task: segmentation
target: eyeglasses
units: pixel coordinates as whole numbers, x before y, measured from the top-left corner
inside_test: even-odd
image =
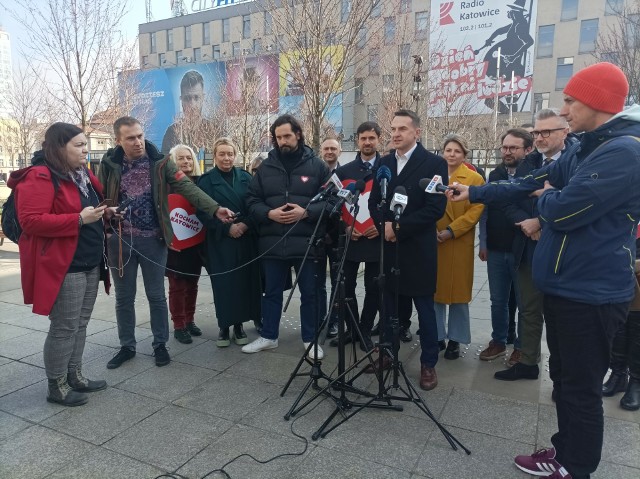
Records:
[[[507,147],[503,146],[499,150],[503,153],[509,152],[510,153],[514,153],[518,150],[521,149],[526,149],[522,146],[511,146]]]
[[[535,138],[540,135],[542,138],[548,138],[552,132],[557,131],[563,130],[566,128],[564,127],[560,127],[560,128],[541,130],[535,130],[531,131],[531,135]]]

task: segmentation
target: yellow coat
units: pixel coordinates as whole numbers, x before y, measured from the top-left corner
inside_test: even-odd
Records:
[[[485,205],[479,204],[472,204],[467,200],[463,202],[454,202],[448,201],[444,215],[437,223],[437,230],[441,231],[449,227],[454,234],[454,238],[438,244],[438,258],[437,287],[434,300],[439,303],[449,304],[458,303],[469,303],[471,299],[474,269],[474,254],[475,226],[482,214]],[[484,180],[480,175],[463,164],[461,164],[449,178],[450,183],[457,182],[468,186],[484,184]]]

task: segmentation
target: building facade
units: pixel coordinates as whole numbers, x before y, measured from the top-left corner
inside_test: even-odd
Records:
[[[431,16],[432,5],[442,10],[440,1],[416,0],[393,0],[378,3],[356,40],[359,49],[367,52],[367,61],[351,67],[342,86],[340,138],[350,146],[357,125],[366,120],[378,120],[383,127],[389,121],[389,112],[400,106],[418,110],[423,118],[430,118],[428,75],[430,68],[429,42],[433,42],[434,22]],[[200,11],[177,17],[141,24],[139,28],[140,62],[142,70],[182,68],[202,64],[271,54],[286,50],[289,34],[279,29],[275,22],[270,0],[254,0],[219,8],[205,8],[219,2],[193,2],[192,6]],[[530,56],[533,72],[532,88],[525,97],[527,105],[520,111],[497,114],[496,129],[532,121],[534,113],[543,108],[561,106],[563,87],[574,72],[596,61],[594,54],[599,33],[614,29],[618,21],[617,13],[625,6],[625,0],[513,0],[507,8],[529,15],[532,35],[535,40]],[[472,15],[482,15],[484,11],[491,12],[494,2],[476,0],[472,2],[448,2],[474,8]],[[356,0],[315,0],[316,4],[320,2],[331,2],[343,18],[347,16]],[[435,129],[438,122],[433,122],[433,139],[425,138],[427,144],[436,148],[440,131]],[[314,0],[300,0],[296,5],[312,4]],[[537,10],[534,21],[530,13]],[[326,42],[331,44],[330,31]],[[431,129],[428,119],[426,129]]]
[[[0,27],[0,118],[5,118],[9,117],[9,99],[11,94],[13,77],[12,72],[11,54],[10,35]]]

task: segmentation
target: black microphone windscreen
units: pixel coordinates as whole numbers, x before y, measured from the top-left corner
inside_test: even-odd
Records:
[[[404,186],[400,185],[398,186],[397,186],[394,192],[394,194],[400,194],[406,196],[406,189]]]
[[[424,191],[431,181],[431,178],[424,178],[419,181],[419,188]]]
[[[355,182],[354,189],[360,192],[362,192],[364,191],[366,187],[366,183],[361,179],[360,179]]]
[[[378,168],[377,172],[376,177],[379,182],[383,180],[383,179],[390,180],[391,178],[391,171],[386,165],[382,165]]]
[[[347,190],[353,193],[357,189],[356,184],[358,183],[350,183],[344,188]]]

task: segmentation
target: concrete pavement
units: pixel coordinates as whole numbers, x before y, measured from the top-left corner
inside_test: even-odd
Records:
[[[216,348],[217,329],[209,279],[201,278],[196,321],[205,333],[188,346],[171,339],[168,345],[173,363],[160,369],[155,366],[152,353],[147,300],[139,277],[137,305],[138,356],[116,370],[106,370],[106,363],[119,349],[113,299],[100,291],[88,330],[84,369],[86,376],[106,379],[110,388],[91,395],[88,405],[71,409],[47,403],[42,351],[48,325],[47,317],[36,316],[23,304],[17,246],[7,240],[0,248],[0,478],[14,479],[59,478],[153,478],[167,472],[198,479],[240,454],[250,454],[263,462],[278,454],[295,454],[262,464],[243,456],[224,469],[234,478],[410,478],[414,479],[483,478],[527,478],[513,466],[513,457],[547,446],[556,424],[547,369],[548,354],[545,344],[541,380],[509,383],[493,380],[493,372],[504,368],[506,358],[481,363],[477,355],[490,339],[489,293],[484,263],[477,261],[471,310],[473,343],[463,349],[463,356],[454,362],[441,359],[437,367],[440,383],[434,391],[420,393],[433,413],[473,454],[453,451],[433,422],[412,404],[405,404],[403,412],[364,410],[324,438],[312,442],[311,437],[335,407],[331,400],[316,401],[289,422],[282,419],[307,380],[296,377],[283,398],[279,394],[301,356],[297,297],[283,318],[279,349],[252,355],[243,354],[235,344],[225,349]],[[602,462],[593,479],[637,479],[640,475],[640,413],[625,412],[618,406],[619,396],[605,399],[605,443]],[[417,383],[419,370],[419,343],[402,344],[401,359],[411,380]],[[329,374],[336,366],[336,350],[326,345],[322,369]],[[356,384],[376,391],[370,377],[362,376]],[[246,325],[251,340],[257,336],[252,326]],[[308,443],[292,434],[291,430],[306,438]]]

